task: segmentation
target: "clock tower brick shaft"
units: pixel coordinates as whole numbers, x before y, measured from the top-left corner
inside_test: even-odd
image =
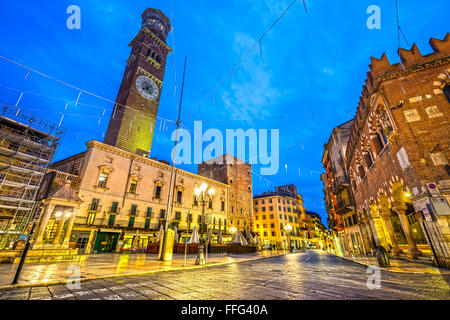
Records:
[[[147,8],[142,15],[142,27],[136,36],[130,43],[131,51],[116,101],[105,137],[105,143],[139,155],[149,156],[151,149],[164,75],[167,56],[172,50],[166,43],[166,38],[171,29],[170,22],[163,12],[157,9]]]

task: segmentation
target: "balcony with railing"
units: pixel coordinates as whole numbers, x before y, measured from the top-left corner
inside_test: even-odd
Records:
[[[333,191],[332,189],[333,194],[337,194],[345,188],[349,187],[350,186],[350,182],[348,177],[344,175],[338,175],[340,176],[336,176],[333,180]]]
[[[138,221],[134,220],[130,225],[130,219],[125,218],[119,219],[117,217],[111,220],[110,217],[96,217],[92,220],[89,219],[89,217],[75,217],[75,224],[79,225],[95,227],[102,228],[109,228],[114,229],[120,228],[128,230],[134,230],[139,229],[152,230],[151,228],[152,224],[149,225],[149,229],[145,227],[145,221]]]
[[[95,212],[100,212],[102,207],[102,205],[97,204],[99,203],[94,203],[94,202],[90,204],[88,208],[88,211]]]
[[[336,202],[337,206],[336,207],[336,213],[339,214],[344,214],[351,211],[355,209],[355,205],[354,200],[350,197],[337,197]]]

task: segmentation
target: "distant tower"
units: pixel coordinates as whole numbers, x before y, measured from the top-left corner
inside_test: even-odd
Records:
[[[135,38],[128,44],[132,49],[126,68],[106,134],[104,142],[130,152],[146,156],[150,154],[163,81],[167,56],[172,50],[166,43],[166,38],[171,29],[170,21],[160,10],[147,8],[142,15],[142,27]]]
[[[228,220],[229,227],[233,227],[238,230],[245,231],[247,227],[253,232],[253,201],[252,178],[252,169],[251,165],[229,154],[225,154],[198,165],[198,175],[208,178],[230,185],[230,190],[228,200],[229,205]]]

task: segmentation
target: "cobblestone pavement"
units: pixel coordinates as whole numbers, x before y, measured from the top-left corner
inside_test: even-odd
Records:
[[[81,289],[70,290],[64,285],[0,290],[0,299],[30,300],[49,299],[60,300],[64,299],[81,300],[93,299],[118,300],[139,300],[143,299],[160,300],[176,299],[191,300],[223,300],[332,299],[440,299],[450,300],[450,274],[418,274],[396,273],[381,271],[381,288],[369,290],[367,286],[367,267],[328,254],[310,251],[272,258],[204,268],[193,270],[164,272],[146,275],[94,280],[81,282]]]

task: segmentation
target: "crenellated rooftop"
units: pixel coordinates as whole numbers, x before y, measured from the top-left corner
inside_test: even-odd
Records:
[[[355,120],[352,126],[352,131],[348,145],[346,156],[348,160],[353,151],[354,142],[357,137],[361,121],[364,119],[369,98],[373,91],[377,89],[383,78],[389,75],[394,77],[403,73],[413,70],[414,66],[421,65],[450,56],[450,33],[447,33],[443,40],[431,38],[429,43],[434,52],[423,56],[415,42],[409,50],[401,48],[398,51],[401,62],[391,65],[385,52],[380,59],[371,57],[371,63],[362,90],[354,119]]]

